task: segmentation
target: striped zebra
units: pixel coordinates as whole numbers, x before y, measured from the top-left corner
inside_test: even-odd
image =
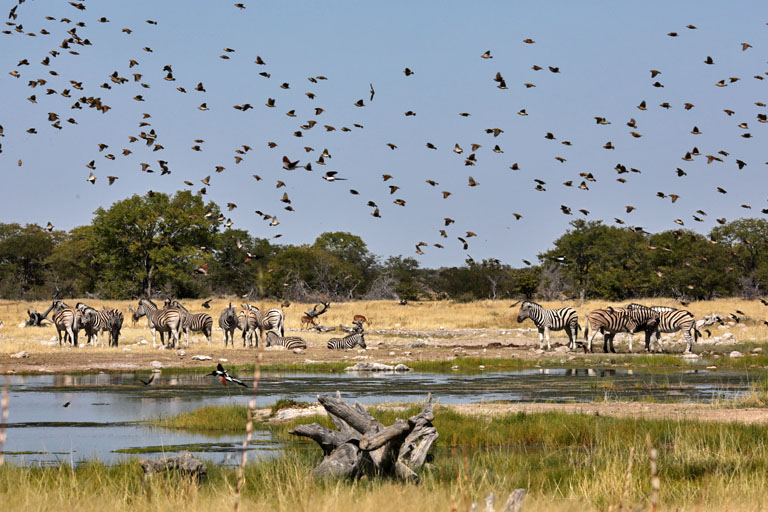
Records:
[[[248,340],[249,349],[253,347],[253,336],[258,326],[257,312],[250,309],[244,309],[238,312],[237,321],[237,328],[242,330],[243,346],[244,348],[246,345],[246,337]],[[257,335],[256,345],[258,348],[258,337]]]
[[[565,330],[569,339],[569,348],[574,349],[575,345],[574,337],[578,337],[578,332],[580,328],[578,321],[578,314],[573,308],[567,307],[556,309],[546,309],[537,303],[529,301],[525,301],[521,304],[517,319],[518,323],[523,322],[526,318],[530,318],[537,327],[539,334],[539,348],[543,348],[543,340],[546,336],[547,350],[551,350],[550,337],[550,331],[554,331]]]
[[[153,347],[156,346],[156,333],[159,332],[161,337],[161,343],[165,346],[164,334],[169,333],[169,346],[174,347],[179,340],[182,327],[182,312],[176,309],[158,309],[154,302],[148,299],[139,299],[138,307],[133,315],[133,319],[137,320],[143,316],[147,316],[148,324],[153,336]]]
[[[122,325],[122,312],[115,308],[104,308],[100,311],[81,302],[77,302],[76,308],[81,314],[83,320],[80,327],[85,329],[88,339],[87,343],[92,344],[95,337],[97,346],[102,345],[101,336],[104,331],[108,332],[110,336],[110,346],[112,346],[112,333],[110,329],[110,318],[118,314],[121,320],[120,324]],[[115,347],[117,342],[115,341]]]
[[[285,315],[283,311],[275,308],[267,310],[263,312],[258,309],[258,307],[248,304],[243,304],[242,306],[244,310],[254,312],[256,316],[256,326],[259,330],[259,340],[264,342],[264,338],[265,332],[273,331],[281,336],[285,335],[284,331]]]
[[[225,348],[229,340],[234,348],[234,332],[238,325],[238,319],[236,310],[232,306],[230,301],[228,308],[222,311],[219,318],[219,326],[224,331],[225,337]]]
[[[178,300],[166,299],[164,305],[165,309],[173,308],[182,311],[182,327],[185,333],[187,347],[189,344],[189,332],[202,332],[210,345],[211,340],[213,321],[211,316],[207,313],[197,313],[193,314],[188,311]]]
[[[627,332],[629,336],[629,351],[632,352],[633,340],[632,334],[641,330],[645,331],[647,338],[658,329],[659,313],[648,308],[638,309],[610,308],[593,310],[588,315],[584,333],[588,351],[592,353],[592,341],[598,333],[604,334],[604,352],[608,352],[608,348],[610,344],[610,351],[615,353],[613,340],[617,332]],[[592,338],[588,337],[590,326],[593,331]]]
[[[108,309],[109,314],[107,328],[110,336],[109,347],[117,347],[120,334],[124,319],[124,314],[119,310],[115,308],[111,309]]]
[[[364,338],[364,333],[355,333],[342,338],[333,338],[328,341],[327,348],[332,350],[339,349],[351,349],[358,345],[365,350],[366,344]]]
[[[688,353],[692,352],[693,341],[697,341],[701,334],[696,328],[696,320],[694,315],[690,312],[686,310],[682,310],[667,306],[652,306],[648,308],[659,313],[659,325],[656,334],[656,342],[659,343],[661,351],[663,351],[663,344],[661,341],[661,333],[673,333],[678,331],[682,331],[686,346],[684,353]],[[627,306],[628,309],[635,309],[643,306],[636,303],[632,303]],[[646,342],[646,351],[650,351],[651,349],[648,339]]]
[[[63,341],[68,342],[78,347],[78,336],[80,316],[78,311],[62,301],[56,300],[53,303],[53,322],[56,328],[60,347]]]
[[[279,335],[273,331],[268,331],[266,334],[266,346],[282,346],[289,350],[298,349],[306,349],[307,345],[306,341],[300,337],[294,336],[285,337]]]

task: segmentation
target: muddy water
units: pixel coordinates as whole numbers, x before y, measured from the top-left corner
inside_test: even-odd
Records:
[[[155,418],[193,410],[205,405],[246,404],[250,397],[250,389],[221,385],[215,378],[198,375],[166,376],[158,374],[151,386],[145,387],[138,379],[146,379],[150,374],[120,374],[12,376],[8,436],[4,449],[7,460],[23,464],[54,464],[64,461],[72,463],[95,458],[111,464],[139,450],[151,450],[141,456],[153,456],[185,450],[199,452],[207,459],[234,464],[243,435],[208,435],[151,428],[142,423]],[[320,374],[294,373],[263,375],[259,385],[258,406],[267,406],[282,398],[313,402],[318,394],[341,391],[344,396],[366,403],[422,400],[428,391],[444,403],[469,403],[486,401],[539,402],[586,402],[605,399],[709,402],[733,397],[748,390],[751,383],[767,374],[697,370],[661,373],[626,370],[556,369],[544,369],[466,374],[458,373],[411,373],[386,375],[367,373]],[[282,444],[271,439],[267,431],[255,433],[249,457],[269,457],[278,454]],[[246,374],[241,377],[249,386],[253,383]]]

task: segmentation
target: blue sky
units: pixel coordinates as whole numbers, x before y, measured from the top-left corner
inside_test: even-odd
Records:
[[[766,205],[765,125],[755,117],[768,111],[754,102],[768,102],[766,73],[767,11],[765,2],[376,2],[246,2],[244,11],[227,2],[87,2],[83,12],[64,2],[27,1],[19,7],[17,23],[38,36],[0,34],[0,123],[4,128],[0,166],[5,184],[0,221],[45,224],[50,220],[61,230],[88,223],[95,208],[146,190],[172,192],[211,175],[206,199],[239,205],[230,215],[235,226],[267,238],[281,232],[283,243],[309,243],[323,231],[348,231],[362,236],[375,254],[415,256],[414,245],[421,240],[430,244],[418,258],[423,266],[460,265],[468,254],[477,260],[493,257],[516,266],[547,248],[582,208],[611,225],[615,218],[650,231],[675,229],[680,218],[685,227],[706,233],[720,219],[760,216]],[[112,108],[107,114],[69,108],[79,95],[98,97]],[[81,55],[71,55],[57,47],[78,20],[77,34],[94,44],[74,47]],[[164,149],[156,151],[128,137],[154,128]],[[282,170],[282,155],[313,164],[313,172]],[[99,87],[114,71],[131,81],[108,89]],[[281,225],[271,228],[253,210],[276,214]],[[472,143],[480,144],[476,166],[464,166]],[[588,191],[578,190],[582,172],[595,175]],[[331,169],[349,180],[330,183],[320,178]],[[457,239],[469,231],[477,233],[466,252]],[[52,128],[46,118],[50,112],[60,115],[63,130]],[[63,52],[46,67],[39,63],[50,49]],[[236,165],[235,150],[245,144],[254,148]],[[730,155],[708,165],[704,156],[723,150]],[[313,163],[325,147],[332,155],[324,167]],[[96,160],[96,185],[87,182],[89,161]],[[613,168],[619,163],[642,172],[618,175]],[[695,146],[702,154],[689,163],[680,159]],[[172,173],[161,177],[157,159],[167,160]],[[501,91],[492,79],[500,71],[509,87]],[[280,198],[286,192],[296,212],[284,211]],[[382,219],[372,218],[368,200],[378,203]],[[676,203],[656,197],[656,192],[679,194]],[[156,174],[141,173],[140,162],[150,163]],[[166,81],[163,66],[172,65],[174,81]],[[44,77],[46,85],[32,89],[27,82]],[[702,223],[692,220],[697,209],[708,212]],[[534,178],[545,181],[546,192],[536,192]],[[242,113],[232,107],[246,102],[255,108]],[[201,152],[191,151],[195,139],[204,139]],[[73,90],[68,80],[83,82],[84,91]],[[314,84],[306,79],[320,74],[329,79]],[[504,130],[497,138],[485,132],[490,127]],[[106,175],[120,176],[114,186],[107,186]],[[318,124],[308,131],[299,127],[311,119]],[[599,126],[593,117],[603,116],[612,124]],[[451,151],[457,142],[466,151],[460,156]],[[560,205],[571,207],[574,216],[563,215]],[[64,88],[71,88],[72,99],[60,96]],[[141,72],[144,89],[131,74]],[[276,108],[265,107],[268,98],[275,98]],[[150,126],[138,127],[146,112]],[[457,221],[445,229],[444,216]],[[369,83],[377,92],[369,101]],[[469,175],[480,184],[469,188]],[[207,92],[193,90],[201,81]],[[390,196],[389,184],[401,187]],[[635,108],[645,99],[647,111]],[[740,171],[735,159],[748,163]],[[479,58],[488,49],[493,59]],[[651,79],[651,68],[663,72]],[[625,125],[634,117],[637,129]],[[383,172],[395,178],[383,183]],[[616,149],[602,149],[609,140]],[[253,63],[259,55],[267,65]]]

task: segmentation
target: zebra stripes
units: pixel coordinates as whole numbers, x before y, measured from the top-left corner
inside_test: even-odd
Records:
[[[264,342],[264,332],[273,331],[284,337],[284,330],[285,316],[282,310],[274,308],[262,312],[255,306],[248,304],[243,304],[242,306],[243,310],[249,311],[255,313],[256,326],[259,330],[259,339]]]
[[[57,300],[53,302],[53,322],[57,330],[57,334],[59,339],[59,344],[61,347],[62,341],[67,341],[75,346],[78,346],[79,314],[77,310],[61,301]]]
[[[648,308],[639,309],[635,308],[629,309],[608,307],[610,308],[593,310],[588,314],[584,332],[589,352],[592,352],[592,341],[598,333],[604,334],[604,352],[608,352],[608,347],[610,343],[610,351],[615,353],[613,342],[615,334],[619,332],[627,332],[629,336],[629,351],[632,352],[632,333],[642,330],[646,332],[646,338],[658,329],[659,313]],[[592,338],[588,336],[590,327],[593,331]]]
[[[253,347],[253,335],[258,326],[257,311],[249,309],[245,309],[238,312],[237,319],[237,328],[242,330],[243,346],[244,348],[246,345],[246,338],[248,338],[249,347]],[[258,335],[256,342],[258,347]]]
[[[121,328],[122,324],[123,314],[117,308],[105,308],[100,311],[78,301],[76,308],[81,315],[81,322],[80,327],[86,331],[87,338],[87,343],[92,344],[95,337],[97,346],[102,345],[101,336],[104,331],[108,332],[110,337],[109,346],[117,346],[117,338],[112,331],[111,326],[114,322],[111,321],[112,317],[119,316],[119,323]],[[116,333],[119,338],[120,327]]]
[[[364,333],[355,333],[342,338],[333,338],[328,341],[327,348],[332,350],[341,349],[351,349],[358,345],[365,350],[366,346],[364,338]]]
[[[682,310],[667,306],[651,306],[650,309],[659,313],[659,320],[658,329],[656,332],[656,340],[659,344],[663,352],[663,345],[661,341],[661,333],[673,333],[678,331],[682,331],[686,346],[684,353],[688,353],[692,352],[692,345],[701,335],[696,328],[696,320],[694,315],[690,312],[686,310]],[[633,303],[627,306],[628,309],[633,309],[645,306],[635,303]],[[651,348],[648,340],[646,343],[646,351],[650,351]]]
[[[307,345],[306,341],[300,337],[294,336],[285,337],[279,335],[273,331],[268,331],[266,334],[266,346],[282,346],[289,350],[298,349],[306,349]]]
[[[210,345],[211,340],[213,321],[212,317],[207,313],[197,313],[193,314],[188,311],[178,300],[166,299],[164,306],[165,309],[172,308],[177,309],[182,312],[182,328],[185,332],[187,345],[189,345],[189,331],[202,332]]]
[[[227,346],[228,340],[234,348],[234,332],[238,325],[238,319],[236,311],[232,306],[230,301],[228,308],[222,311],[219,318],[219,326],[224,331],[225,337],[225,347]]]
[[[573,308],[567,307],[556,309],[546,309],[537,303],[529,301],[524,301],[521,305],[517,319],[518,323],[523,322],[526,318],[530,318],[537,327],[539,334],[539,347],[543,349],[543,340],[546,335],[547,349],[551,351],[550,336],[550,331],[554,331],[565,330],[569,339],[569,346],[571,349],[575,348],[574,336],[578,336],[578,332],[580,328],[578,322],[578,314]]]
[[[176,343],[179,342],[182,325],[182,314],[180,310],[174,309],[169,309],[159,310],[155,304],[150,299],[140,299],[138,307],[133,317],[136,321],[143,316],[147,316],[148,324],[153,336],[153,347],[156,346],[156,333],[159,332],[161,337],[161,343],[165,346],[164,334],[168,332],[170,347],[175,347]]]

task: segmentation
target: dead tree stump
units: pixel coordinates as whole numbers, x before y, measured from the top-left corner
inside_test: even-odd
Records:
[[[420,413],[406,420],[398,419],[393,425],[385,426],[372,417],[360,403],[350,404],[342,400],[338,391],[336,397],[325,395],[318,396],[318,400],[325,409],[338,430],[329,429],[316,423],[297,426],[289,432],[294,435],[310,438],[319,444],[324,454],[323,460],[313,471],[318,478],[335,477],[358,478],[364,476],[390,476],[406,482],[419,483],[419,478],[414,470],[424,466],[429,450],[438,437],[438,432],[432,424],[434,417],[431,393],[427,397],[424,407]]]

